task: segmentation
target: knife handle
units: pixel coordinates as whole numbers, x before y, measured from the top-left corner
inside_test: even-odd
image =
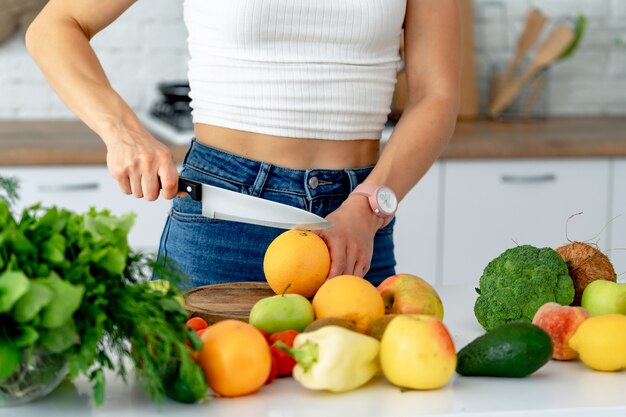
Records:
[[[178,192],[184,192],[188,194],[193,200],[198,201],[202,201],[202,183],[185,177],[179,176],[178,183]],[[159,177],[159,188],[162,188],[161,182]]]
[[[191,198],[196,201],[202,201],[202,183],[185,177],[179,177],[178,184],[178,192],[184,192],[188,193]]]

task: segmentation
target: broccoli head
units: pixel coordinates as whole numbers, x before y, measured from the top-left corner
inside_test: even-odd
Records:
[[[478,292],[479,296],[474,305],[474,312],[478,321],[485,330],[490,330],[502,324],[512,321],[531,321],[539,307],[548,302],[556,302],[563,305],[569,305],[574,299],[574,288],[573,281],[569,275],[567,265],[558,252],[549,247],[539,248],[529,245],[523,245],[508,249],[488,264],[481,277]]]

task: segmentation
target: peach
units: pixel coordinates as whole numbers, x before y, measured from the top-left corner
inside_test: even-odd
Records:
[[[386,314],[420,314],[433,316],[441,320],[444,313],[442,301],[433,287],[425,280],[415,275],[407,274],[402,273],[390,276],[380,283],[377,288],[383,298]]]
[[[578,355],[569,345],[569,341],[581,324],[590,316],[587,310],[581,307],[563,306],[555,302],[550,302],[543,305],[538,309],[533,318],[532,323],[540,327],[550,335],[553,345],[553,353],[552,358],[558,360],[570,360],[575,359]]]

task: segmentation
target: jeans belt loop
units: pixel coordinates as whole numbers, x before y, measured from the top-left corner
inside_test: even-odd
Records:
[[[250,195],[256,196],[260,196],[263,190],[271,169],[271,164],[265,163],[266,162],[261,162],[258,173],[252,186],[250,190]]]
[[[359,183],[356,174],[353,170],[347,169],[345,170],[344,170],[348,176],[350,183],[350,188],[349,192],[352,192],[356,187]]]

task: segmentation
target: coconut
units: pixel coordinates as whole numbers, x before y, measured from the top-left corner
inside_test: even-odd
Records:
[[[556,249],[563,259],[568,262],[569,272],[574,284],[575,292],[574,300],[571,305],[578,306],[580,305],[582,294],[587,285],[591,282],[599,279],[616,282],[616,274],[613,266],[608,257],[597,248],[592,245],[582,242],[572,242]]]

